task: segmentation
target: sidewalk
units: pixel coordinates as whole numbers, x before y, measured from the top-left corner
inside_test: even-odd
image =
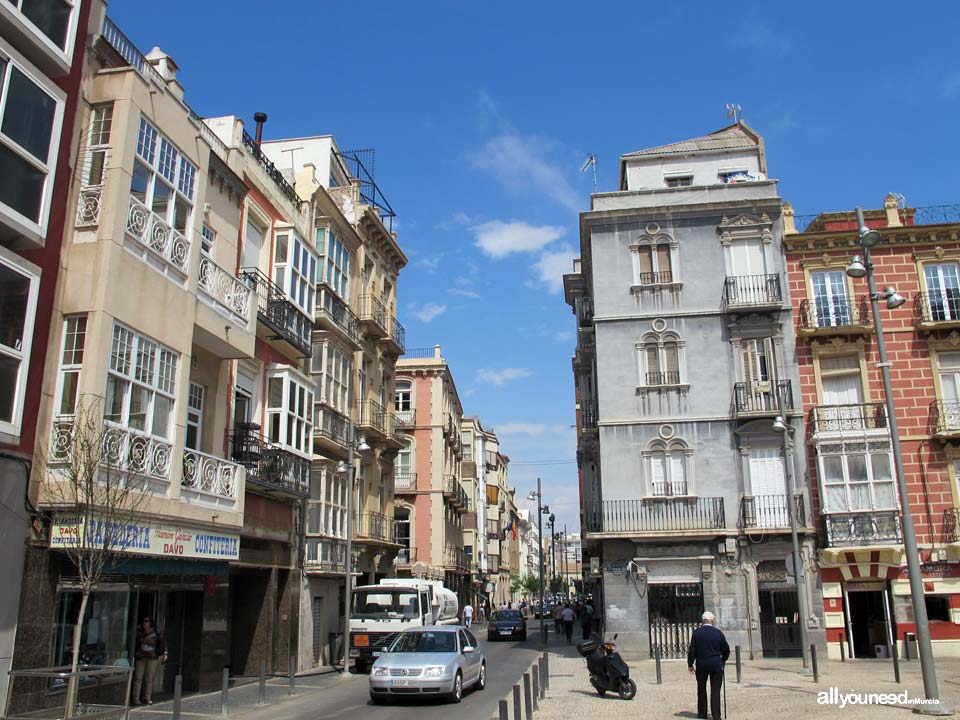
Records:
[[[923,689],[919,661],[901,662],[902,685],[895,684],[892,660],[820,661],[820,680],[815,684],[812,677],[800,674],[802,667],[799,659],[744,661],[741,685],[736,684],[735,665],[728,663],[726,696],[729,717],[740,720],[802,717],[806,720],[817,718],[875,718],[880,712],[885,717],[908,717],[915,706],[885,705],[882,709],[875,705],[848,704],[842,709],[838,701],[818,703],[818,693],[826,693],[836,686],[840,693],[907,693],[910,698],[923,698]],[[585,663],[573,649],[550,647],[550,688],[535,720],[558,720],[605,717],[636,718],[697,718],[696,682],[688,672],[685,661],[670,660],[662,663],[663,685],[656,685],[654,661],[631,662],[631,676],[639,687],[634,701],[622,701],[614,694],[601,698],[589,683]],[[944,658],[937,661],[938,683],[942,702],[960,712],[960,659]]]

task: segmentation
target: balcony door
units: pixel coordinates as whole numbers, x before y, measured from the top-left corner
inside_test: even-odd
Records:
[[[264,231],[251,220],[247,219],[246,230],[244,237],[243,258],[242,268],[255,268],[259,267],[260,253],[263,245]]]
[[[731,271],[733,276],[750,276],[767,274],[763,248],[763,241],[759,238],[753,238],[731,243],[730,248]]]
[[[826,424],[822,429],[829,430],[859,430],[866,429],[868,419],[864,415],[860,362],[857,355],[821,359],[820,364],[823,407],[817,419]]]
[[[742,376],[749,399],[749,410],[774,410],[777,406],[774,352],[772,337],[742,340],[741,347]]]
[[[850,307],[847,292],[846,276],[842,269],[811,273],[811,283],[813,291],[817,327],[833,327],[850,325]]]
[[[757,527],[782,527],[787,525],[785,498],[785,468],[781,447],[750,447],[749,463],[751,492],[754,497]]]
[[[944,429],[955,430],[960,429],[960,352],[940,352],[937,356],[940,384],[942,407],[940,415]]]
[[[924,265],[924,270],[931,320],[940,321],[960,320],[960,266],[956,263],[933,263]]]

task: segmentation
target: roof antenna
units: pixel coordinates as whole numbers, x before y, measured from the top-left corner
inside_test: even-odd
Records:
[[[726,103],[727,119],[733,119],[734,123],[739,123],[742,115],[742,106],[738,103]]]
[[[593,171],[595,193],[599,192],[598,191],[597,168],[597,155],[591,152],[580,168],[580,173],[586,172],[592,165]]]

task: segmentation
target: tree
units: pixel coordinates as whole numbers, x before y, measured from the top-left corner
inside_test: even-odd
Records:
[[[105,570],[115,568],[129,553],[131,547],[145,542],[139,522],[149,494],[145,492],[145,476],[136,471],[153,472],[170,465],[169,450],[152,447],[149,440],[104,421],[101,402],[87,404],[81,400],[73,417],[54,420],[50,455],[40,452],[40,467],[46,478],[41,491],[41,502],[58,515],[57,533],[51,536],[51,546],[63,552],[76,567],[81,594],[72,645],[71,676],[66,699],[66,718],[74,717],[78,688],[77,670],[79,665],[80,643],[89,597],[99,584]]]
[[[512,596],[523,591],[523,583],[521,578],[517,575],[512,575],[510,579],[511,579],[510,591]]]
[[[523,578],[522,583],[523,591],[528,594],[531,598],[534,596],[539,595],[540,585],[539,577],[528,574]]]

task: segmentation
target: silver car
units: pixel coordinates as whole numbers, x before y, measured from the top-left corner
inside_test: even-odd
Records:
[[[370,671],[369,682],[371,700],[378,704],[392,698],[409,697],[444,697],[455,703],[460,702],[464,688],[472,686],[481,691],[485,687],[487,670],[482,648],[470,630],[459,626],[428,626],[407,630],[400,634],[386,652],[376,660]]]

